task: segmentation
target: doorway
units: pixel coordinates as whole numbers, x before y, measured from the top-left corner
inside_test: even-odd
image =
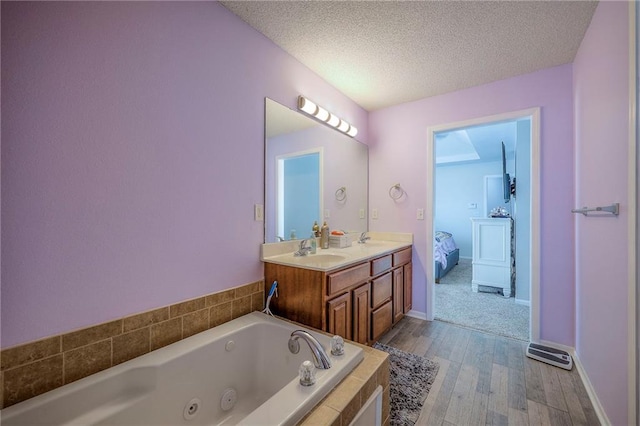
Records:
[[[276,188],[276,237],[281,240],[308,238],[309,224],[321,218],[322,204],[322,190],[321,186],[322,172],[322,149],[313,149],[307,151],[291,153],[276,157]]]
[[[513,227],[515,240],[520,242],[519,251],[522,256],[516,256],[518,263],[515,269],[522,280],[526,281],[526,288],[520,285],[515,297],[520,304],[529,304],[527,339],[535,340],[539,339],[539,154],[539,108],[535,108],[460,122],[445,124],[428,129],[427,164],[428,172],[427,191],[427,202],[431,207],[426,210],[427,228],[426,233],[427,240],[435,243],[436,231],[440,231],[437,236],[442,236],[443,226],[452,228],[462,237],[463,233],[470,234],[471,226],[470,216],[485,217],[486,202],[481,189],[477,201],[457,198],[458,206],[456,212],[461,216],[454,222],[439,219],[437,208],[437,167],[442,164],[442,152],[437,152],[436,141],[440,136],[470,128],[476,128],[501,123],[526,121],[529,127],[525,126],[530,138],[530,143],[522,149],[526,149],[526,155],[520,155],[517,178],[521,178],[521,183],[513,186],[517,190],[523,188],[508,205],[510,214],[520,223],[520,227]],[[436,312],[436,287],[435,280],[442,272],[434,260],[429,262],[427,268],[426,309],[427,319],[434,320]],[[464,237],[460,249],[459,257],[471,266],[471,238]],[[484,183],[484,175],[504,174],[501,165],[497,171],[495,164],[488,168],[484,166],[474,166],[478,169],[485,167],[486,172],[476,170],[477,173],[484,173],[477,184],[482,188]],[[478,163],[478,155],[466,152],[456,166]],[[438,248],[431,244],[427,244],[427,259],[436,259]],[[453,157],[451,151],[445,150],[445,157],[449,159],[449,173],[455,176],[452,166],[456,161],[450,161]],[[510,175],[515,176],[515,157],[512,153]],[[526,156],[528,161],[522,161]]]

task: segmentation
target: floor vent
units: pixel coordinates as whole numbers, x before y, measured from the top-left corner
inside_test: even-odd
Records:
[[[554,348],[534,343],[529,343],[526,352],[527,357],[561,368],[568,370],[572,370],[573,364],[572,358],[567,352]]]

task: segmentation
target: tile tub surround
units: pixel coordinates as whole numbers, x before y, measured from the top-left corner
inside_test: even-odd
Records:
[[[300,426],[346,426],[352,421],[362,406],[373,393],[379,384],[383,389],[382,413],[383,425],[389,425],[390,415],[389,357],[387,353],[353,342],[349,342],[363,348],[364,358],[360,364],[300,422]]]
[[[0,354],[0,408],[4,408],[155,350],[253,311],[264,309],[264,282],[262,280],[248,284],[97,325],[2,350]]]

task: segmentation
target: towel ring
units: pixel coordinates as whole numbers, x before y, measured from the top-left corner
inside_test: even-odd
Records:
[[[389,189],[389,196],[394,200],[398,200],[404,196],[406,194],[404,190],[400,185],[399,183],[394,185]]]
[[[346,191],[346,187],[342,187],[335,191],[335,197],[337,201],[343,201],[346,199],[347,195]]]

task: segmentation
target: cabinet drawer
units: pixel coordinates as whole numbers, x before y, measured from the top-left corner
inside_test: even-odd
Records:
[[[392,294],[392,273],[390,272],[380,277],[373,280],[372,283],[372,307],[375,308],[379,306],[382,303],[391,298]]]
[[[411,248],[408,248],[393,254],[393,267],[405,264],[411,261],[412,259],[412,252]]]
[[[372,328],[371,333],[372,341],[376,341],[379,337],[391,327],[392,323],[392,304],[390,300],[388,302],[372,312]]]
[[[330,296],[337,294],[352,286],[366,281],[369,277],[369,263],[368,262],[328,275],[327,280],[327,295]]]
[[[371,275],[374,276],[379,274],[391,268],[392,264],[392,255],[388,255],[371,261]]]

